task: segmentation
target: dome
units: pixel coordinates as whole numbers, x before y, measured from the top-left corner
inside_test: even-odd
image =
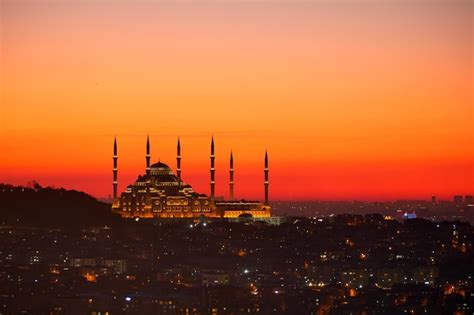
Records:
[[[161,162],[158,162],[150,166],[150,171],[151,175],[173,175],[173,172],[169,166]]]
[[[158,162],[156,163],[152,165],[151,164],[151,168],[164,169],[169,169],[171,168],[167,165],[161,162]]]

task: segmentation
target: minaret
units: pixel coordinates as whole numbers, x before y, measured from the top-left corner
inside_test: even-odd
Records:
[[[230,157],[230,168],[229,172],[230,176],[229,186],[230,192],[230,201],[234,201],[234,169],[233,154],[231,150]]]
[[[150,146],[149,135],[147,135],[146,150],[146,175],[149,176],[150,174]]]
[[[181,183],[181,152],[180,139],[178,136],[177,147],[177,175],[179,182],[180,185]]]
[[[114,137],[113,157],[113,201],[117,200],[117,191],[118,181],[117,177],[118,173],[118,154],[116,137]]]
[[[210,198],[212,203],[214,203],[215,193],[215,160],[214,141],[213,137],[212,135],[211,143],[211,147],[210,164],[211,162],[210,169]]]
[[[265,177],[264,181],[265,193],[265,201],[264,205],[267,206],[269,206],[269,196],[268,192],[269,184],[269,171],[268,156],[267,149],[265,152],[265,160],[264,173]]]

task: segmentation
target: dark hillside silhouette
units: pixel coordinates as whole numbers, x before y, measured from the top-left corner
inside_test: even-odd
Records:
[[[119,217],[111,213],[110,204],[98,201],[93,197],[85,193],[73,190],[67,190],[63,188],[42,187],[35,182],[27,187],[0,184],[0,224],[7,225],[44,226],[92,226],[109,225],[119,221]]]

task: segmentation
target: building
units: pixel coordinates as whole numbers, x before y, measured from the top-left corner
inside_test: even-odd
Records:
[[[473,195],[465,195],[465,199],[464,197],[465,202],[467,205],[471,205],[474,204],[474,199]]]
[[[463,196],[461,195],[455,195],[453,198],[453,202],[456,204],[462,204],[463,202]]]
[[[134,183],[130,185],[118,197],[118,151],[117,140],[114,138],[113,159],[113,198],[112,211],[117,213],[126,218],[194,218],[199,217],[222,218],[236,218],[240,217],[267,218],[271,217],[271,207],[269,203],[269,170],[268,155],[265,151],[264,164],[264,183],[265,197],[264,202],[238,200],[234,200],[234,165],[233,152],[230,153],[229,176],[229,200],[215,200],[215,149],[214,138],[211,139],[210,166],[210,196],[195,192],[190,184],[184,182],[181,176],[181,145],[179,137],[177,144],[177,156],[176,175],[168,165],[159,161],[151,165],[150,146],[150,140],[147,136],[146,149],[146,172],[138,177]]]
[[[414,212],[416,211],[409,212],[405,211],[405,213],[403,215],[403,219],[416,219],[417,217],[416,213]]]

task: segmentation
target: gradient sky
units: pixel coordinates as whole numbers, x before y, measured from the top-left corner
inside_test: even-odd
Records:
[[[131,183],[145,168],[145,139],[148,132],[152,140],[152,161],[160,160],[175,168],[176,136],[182,139],[183,176],[198,192],[209,193],[209,136],[216,137],[217,195],[228,195],[228,159],[231,148],[235,156],[236,196],[261,199],[263,195],[263,155],[267,147],[270,155],[270,193],[272,199],[369,199],[429,198],[433,194],[445,199],[474,192],[473,71],[473,2],[469,0],[378,0],[206,1],[82,0],[0,0],[0,94],[0,182],[23,184],[35,178],[40,184],[79,189],[100,197],[111,194],[113,136],[117,134],[119,145],[119,190]]]

